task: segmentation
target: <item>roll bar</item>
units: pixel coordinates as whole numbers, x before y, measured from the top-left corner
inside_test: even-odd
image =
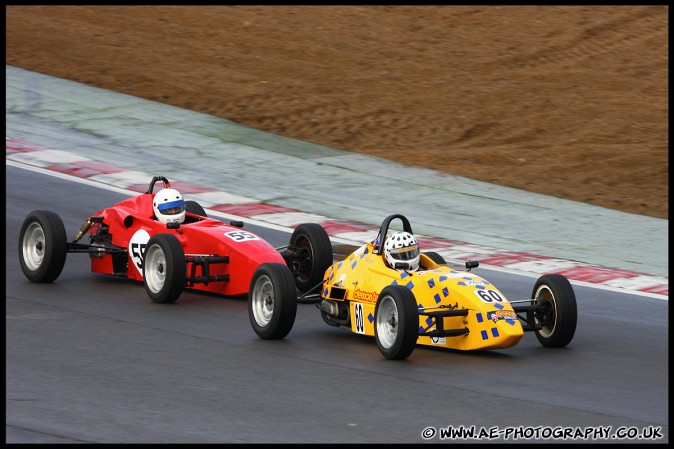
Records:
[[[375,245],[374,254],[381,254],[384,246],[384,241],[388,232],[389,226],[391,222],[395,219],[400,219],[403,225],[403,231],[413,234],[410,222],[404,215],[400,214],[392,214],[385,218],[380,228],[376,241]]]
[[[154,176],[151,181],[149,185],[148,191],[145,193],[150,194],[153,192],[154,184],[158,181],[162,181],[164,185],[164,188],[171,188],[170,183],[166,177],[160,176]]]

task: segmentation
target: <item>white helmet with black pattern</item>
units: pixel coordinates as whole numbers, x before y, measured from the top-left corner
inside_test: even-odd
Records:
[[[416,271],[419,267],[419,246],[415,236],[408,232],[398,231],[387,237],[384,246],[384,258],[391,268],[409,271]]]
[[[177,190],[170,188],[165,188],[156,193],[153,200],[153,208],[157,220],[163,223],[183,223],[185,216],[185,203],[183,197]]]

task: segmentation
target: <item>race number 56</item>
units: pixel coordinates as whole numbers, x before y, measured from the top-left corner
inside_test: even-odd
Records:
[[[136,231],[130,240],[128,250],[132,260],[133,261],[133,265],[142,276],[143,267],[145,250],[150,237],[149,233],[143,229]]]
[[[226,236],[233,240],[237,242],[252,240],[259,240],[259,238],[255,235],[251,233],[244,231],[229,231],[231,232],[226,232],[225,235]]]
[[[131,251],[131,256],[137,267],[142,270],[145,251],[146,247],[146,243],[133,243],[133,241],[130,245]]]

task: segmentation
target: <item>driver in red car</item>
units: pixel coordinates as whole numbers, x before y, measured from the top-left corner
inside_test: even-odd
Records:
[[[184,200],[181,194],[177,190],[170,188],[165,188],[156,193],[153,202],[153,209],[157,220],[163,223],[183,223],[185,219],[185,213],[186,209]]]

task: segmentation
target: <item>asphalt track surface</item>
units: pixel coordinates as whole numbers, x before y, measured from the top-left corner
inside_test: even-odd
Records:
[[[566,349],[546,349],[529,333],[512,349],[471,353],[419,346],[406,361],[388,361],[381,356],[373,339],[325,325],[314,305],[300,304],[295,325],[285,340],[264,342],[255,335],[249,322],[246,300],[186,291],[172,306],[151,303],[140,282],[91,273],[86,254],[69,254],[62,275],[51,285],[32,284],[22,275],[17,256],[18,232],[24,217],[33,209],[52,209],[63,218],[69,239],[91,213],[124,199],[126,195],[7,165],[6,174],[6,443],[361,443],[482,442],[491,440],[442,440],[439,435],[441,428],[469,426],[511,433],[509,442],[530,442],[523,435],[558,428],[588,432],[607,430],[610,437],[621,431],[663,435],[660,439],[628,440],[593,438],[586,440],[551,439],[547,442],[668,442],[668,301],[575,285],[579,315],[576,337]],[[510,299],[529,298],[534,278],[477,268],[475,272],[497,285]],[[245,225],[276,246],[287,243],[289,234]],[[436,436],[426,440],[421,431],[433,426]]]

